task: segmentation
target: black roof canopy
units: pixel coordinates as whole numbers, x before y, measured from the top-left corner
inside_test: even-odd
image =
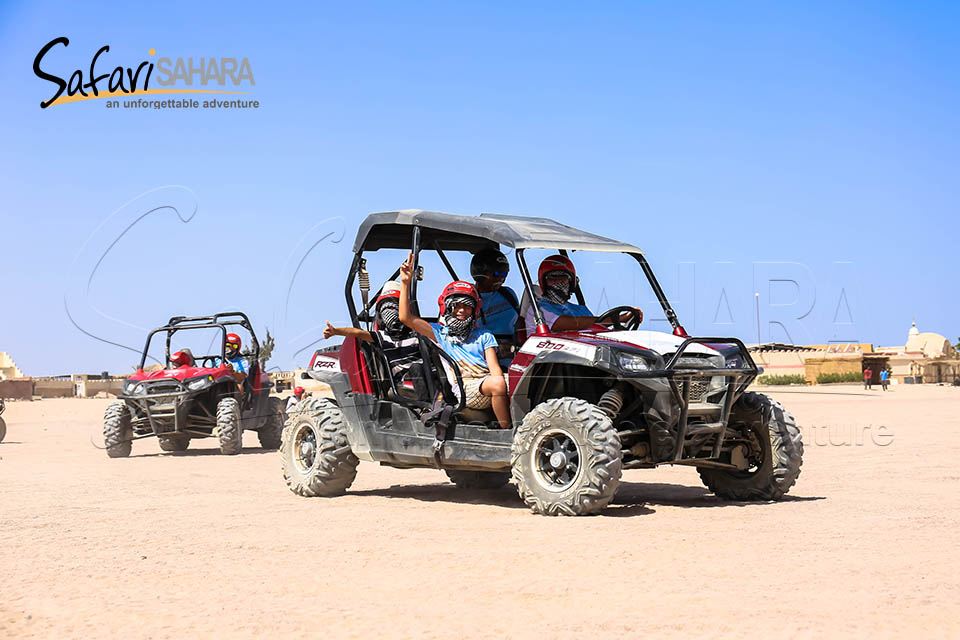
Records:
[[[421,227],[421,243],[424,248],[434,247],[437,242],[442,250],[461,250],[473,252],[497,244],[517,249],[536,248],[578,250],[609,252],[643,253],[638,247],[576,229],[546,218],[484,213],[479,216],[458,215],[419,210],[405,210],[370,214],[360,225],[354,245],[354,252],[389,248],[400,249],[411,248],[412,226]]]

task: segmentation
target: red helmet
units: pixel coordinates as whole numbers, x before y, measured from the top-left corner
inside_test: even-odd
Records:
[[[399,301],[400,295],[400,284],[395,281],[388,281],[382,286],[381,292],[376,301],[377,305],[383,300],[392,298]]]
[[[541,263],[538,270],[538,282],[542,290],[545,289],[544,278],[548,272],[560,270],[568,272],[571,276],[571,285],[574,286],[577,277],[575,267],[571,260],[563,255],[556,254],[547,257]]]
[[[298,397],[302,396],[304,392],[304,388],[300,386],[298,386],[294,388],[294,395]]]
[[[481,298],[472,284],[464,281],[454,281],[446,286],[438,298],[439,314],[442,317],[445,311],[446,303],[447,298],[451,296],[467,296],[473,299],[475,303],[474,318],[478,318],[482,302]]]
[[[233,333],[227,333],[225,340],[227,351],[239,351],[242,345],[241,339],[237,334]]]
[[[192,365],[192,359],[189,354],[183,351],[177,351],[171,355],[170,363],[179,367],[190,366]]]

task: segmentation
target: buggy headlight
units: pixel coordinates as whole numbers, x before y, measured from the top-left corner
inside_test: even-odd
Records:
[[[135,395],[139,395],[144,393],[145,391],[145,387],[144,383],[138,383],[133,389],[133,394]]]
[[[122,389],[124,394],[131,394],[136,386],[138,384],[134,381],[125,381]]]
[[[209,376],[204,376],[193,379],[186,382],[187,389],[191,391],[196,391],[204,388],[210,385],[213,381],[213,377],[208,375]]]
[[[650,370],[650,364],[646,359],[638,355],[627,353],[620,353],[618,359],[620,368],[628,372],[640,372]]]

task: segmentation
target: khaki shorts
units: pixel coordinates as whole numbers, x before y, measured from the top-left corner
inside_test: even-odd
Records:
[[[480,388],[486,377],[481,378],[463,378],[463,385],[465,393],[465,406],[472,409],[489,409],[491,406],[491,397],[481,393]]]

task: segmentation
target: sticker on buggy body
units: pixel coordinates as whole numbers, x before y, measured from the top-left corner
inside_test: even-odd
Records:
[[[534,355],[538,355],[545,352],[552,352],[557,351],[571,354],[591,360],[595,357],[596,347],[566,340],[537,336],[533,336],[525,341],[519,352]]]
[[[341,371],[338,359],[329,356],[321,355],[319,353],[314,355],[313,361],[310,368],[315,371],[332,372],[337,372]]]

